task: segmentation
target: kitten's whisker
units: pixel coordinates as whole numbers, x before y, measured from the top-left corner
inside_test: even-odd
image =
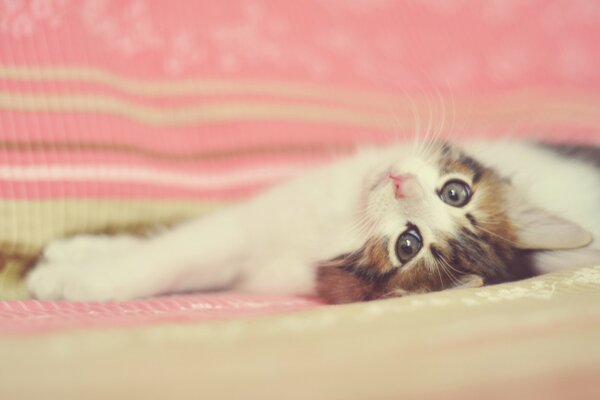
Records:
[[[452,284],[457,285],[459,281],[455,278],[451,272],[449,271],[448,270],[444,264],[445,263],[439,263],[437,266],[442,268],[440,268],[445,274],[448,277]]]
[[[477,220],[479,223],[489,225],[498,225],[502,223],[502,221],[490,219],[487,219],[479,217],[478,216]]]
[[[432,112],[430,103],[428,98],[427,104],[428,106],[428,111],[429,117],[427,127],[423,133],[420,128],[416,135],[415,140],[413,148],[413,154],[418,155],[422,153],[422,148],[427,136],[428,132],[430,131],[430,127],[432,119]],[[423,91],[422,93],[422,97],[425,98]]]
[[[366,238],[370,237],[376,226],[376,221],[371,219],[369,209],[373,207],[368,205],[364,207],[357,217],[357,219],[353,225],[355,232],[362,236]],[[377,215],[381,207],[377,202],[373,211],[372,215]]]
[[[417,138],[420,134],[421,128],[421,116],[417,106],[413,98],[404,89],[400,88],[403,94],[404,98],[409,104],[411,112],[413,119],[413,152],[414,150],[414,145],[415,143],[414,138],[416,133]],[[407,140],[409,138],[407,135]]]
[[[424,152],[425,147],[426,149],[428,139],[433,127],[434,115],[433,107],[431,103],[432,103],[430,99],[428,97],[428,115],[429,117],[427,125],[427,129],[425,133],[423,142],[423,146],[420,150],[419,154],[423,154]]]
[[[368,238],[372,236],[372,235],[375,231],[377,225],[376,221],[372,221],[374,222],[367,228],[370,228],[366,231],[365,236]],[[383,206],[378,205],[372,214],[373,215],[379,215],[383,208]]]
[[[447,116],[446,113],[447,113],[445,101],[440,91],[436,87],[436,92],[438,95],[439,99],[441,103],[442,111],[442,117],[441,122],[437,131],[435,135],[432,140],[432,143],[438,140],[441,135],[442,135],[444,130],[446,126],[446,120]]]
[[[431,153],[431,149],[435,147],[435,144],[438,140],[445,127],[446,121],[446,107],[445,102],[441,93],[437,85],[433,84],[430,79],[431,86],[435,89],[436,94],[437,98],[440,104],[440,111],[437,111],[437,106],[435,115],[437,119],[440,119],[440,123],[435,130],[428,129],[426,148],[422,151],[423,155],[429,154]],[[430,117],[433,113],[430,107]]]
[[[366,206],[358,213],[356,220],[351,224],[351,229],[356,233],[360,235],[366,232],[369,224],[373,224],[373,221],[370,220]]]
[[[451,271],[452,271],[458,274],[458,275],[462,275],[463,273],[450,265],[450,264],[440,253],[439,257],[434,259],[434,263],[436,267],[442,269],[442,270],[448,277],[452,283],[457,284],[459,282],[457,278],[453,275]]]
[[[441,133],[444,128],[446,120],[446,110],[445,103],[441,94],[436,86],[436,94],[438,99],[440,103],[440,107],[441,111],[440,112],[441,116],[440,120],[440,124],[438,124],[438,127],[431,131],[429,136],[427,137],[427,141],[426,146],[423,151],[423,155],[427,155],[431,154],[431,152]]]
[[[455,98],[452,89],[448,80],[446,78],[446,82],[450,96],[452,115],[452,120],[450,129],[447,136],[450,137],[454,135],[454,133],[456,126],[456,109]]]
[[[436,272],[437,271],[440,282],[440,287],[442,288],[444,287],[442,277],[440,272],[440,268],[435,268]]]
[[[455,272],[460,275],[461,275],[464,273],[462,272],[451,265],[446,259],[442,257],[440,260],[442,262],[451,270]]]
[[[358,223],[354,226],[353,227],[353,232],[354,232],[361,236],[367,232],[369,227],[372,223],[368,218],[364,218],[363,220]]]
[[[397,107],[386,107],[385,112],[389,115],[392,120],[393,124],[392,130],[392,134],[395,140],[401,142],[404,140],[405,130],[401,120],[400,119],[399,114],[397,110],[394,109]]]
[[[514,246],[518,246],[518,242],[517,244],[516,242],[501,236],[478,225],[476,228],[477,229],[478,229],[505,242]]]

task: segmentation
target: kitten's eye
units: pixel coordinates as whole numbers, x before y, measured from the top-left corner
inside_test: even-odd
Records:
[[[447,204],[454,207],[462,207],[466,205],[469,201],[471,196],[471,190],[469,186],[465,183],[459,180],[451,180],[445,184],[439,194],[441,199]]]
[[[422,239],[419,233],[414,229],[409,229],[400,235],[396,243],[396,249],[395,247],[396,254],[399,260],[403,263],[410,261],[420,250],[422,246]]]

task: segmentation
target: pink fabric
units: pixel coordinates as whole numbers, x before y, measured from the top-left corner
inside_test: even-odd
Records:
[[[319,82],[388,89],[392,84],[407,90],[421,90],[433,84],[444,89],[449,81],[455,91],[505,90],[530,85],[559,85],[585,89],[600,87],[598,47],[600,7],[595,0],[516,0],[482,2],[470,0],[401,1],[387,0],[308,0],[300,2],[270,0],[192,1],[86,0],[80,1],[51,0],[26,2],[8,1],[0,6],[0,35],[1,62],[11,64],[60,65],[93,65],[122,74],[143,78],[216,77],[245,77]]]
[[[62,301],[54,302],[30,300],[6,302],[0,302],[0,334],[25,334],[42,333],[68,329],[125,326],[171,322],[187,322],[220,320],[254,316],[281,314],[314,308],[322,304],[316,299],[286,296],[257,296],[227,293],[213,293],[196,295],[160,297],[136,301],[104,303],[70,302]]]
[[[333,92],[343,89],[372,91],[381,96],[422,97],[437,107],[436,99],[468,100],[473,111],[508,93],[512,99],[488,125],[468,125],[460,134],[496,135],[509,131],[523,136],[541,132],[534,117],[542,112],[554,117],[542,129],[548,139],[597,140],[599,121],[597,117],[600,75],[600,3],[594,0],[509,0],[497,1],[443,0],[403,1],[381,0],[314,0],[292,1],[265,0],[197,1],[84,0],[0,1],[0,197],[21,199],[110,198],[229,200],[244,197],[361,143],[391,141],[400,133],[391,127],[378,127],[377,122],[394,118],[394,106],[365,101],[352,105],[344,98],[293,93],[294,85]],[[312,301],[292,298],[244,297],[224,293],[110,304],[47,302],[0,302],[0,332],[33,332],[84,326],[114,326],[162,321],[202,320],[289,311],[316,306]],[[269,113],[190,123],[183,121],[154,123],[143,120],[147,114],[211,109],[234,110],[240,105],[316,107],[327,117],[335,111],[372,116],[364,125],[299,117],[275,118]],[[24,72],[28,66],[34,70],[72,68],[93,71],[102,77],[95,79],[70,73],[68,79],[11,76],[6,67]],[[126,105],[113,111],[76,110],[80,103],[74,96],[115,100]],[[519,100],[519,90],[553,94],[552,102],[565,99],[566,103],[543,105]],[[290,88],[289,92],[247,89],[241,83],[265,81]],[[191,80],[234,85],[226,91],[194,89]],[[52,110],[54,98],[69,98],[74,108]],[[28,97],[42,101],[34,112],[21,108]],[[151,88],[184,83],[176,94]],[[132,90],[127,82],[141,83]],[[177,154],[196,157],[176,159]],[[526,106],[525,116],[517,113]]]
[[[0,4],[0,62],[1,66],[88,68],[125,79],[140,79],[167,85],[192,79],[224,82],[242,80],[316,85],[335,92],[336,87],[371,90],[399,96],[429,96],[434,104],[438,92],[459,98],[506,93],[518,88],[542,89],[581,95],[595,94],[600,85],[600,54],[596,38],[600,36],[600,8],[596,1],[534,0],[491,2],[465,1],[314,0],[295,2],[258,0],[164,2],[131,0],[87,0],[79,2],[53,1],[11,1]],[[250,171],[269,165],[270,175],[257,172],[243,182],[223,187],[150,183],[132,177],[120,179],[58,179],[38,174],[26,179],[14,174],[0,173],[0,196],[21,198],[86,197],[114,197],[224,199],[243,197],[298,172],[304,165],[327,160],[327,154],[301,150],[313,146],[345,149],[357,143],[391,140],[390,130],[302,120],[282,121],[265,116],[197,124],[173,123],[150,125],[112,112],[20,111],[14,107],[0,107],[0,142],[95,143],[128,146],[163,154],[200,154],[251,147],[265,150],[261,153],[245,156],[243,168],[234,156],[219,165],[207,160],[174,161],[114,151],[17,151],[0,146],[0,165],[118,166],[158,169],[192,179],[199,173],[208,174],[219,168]],[[11,96],[69,95],[104,96],[156,111],[219,106],[235,108],[237,103],[327,106],[374,113],[373,119],[393,119],[393,106],[369,105],[350,106],[340,101],[239,89],[225,93],[191,90],[184,94],[146,94],[88,79],[14,79],[0,76],[0,94]],[[575,132],[583,139],[598,135],[580,118],[563,123],[563,129],[546,132],[548,137],[560,138]],[[509,131],[527,135],[539,131],[524,120],[505,119],[479,135]],[[285,145],[296,150],[274,157],[264,154],[270,148]]]

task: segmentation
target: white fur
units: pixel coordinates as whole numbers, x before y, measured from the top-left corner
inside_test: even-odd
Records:
[[[446,179],[428,159],[414,155],[408,146],[398,146],[375,150],[365,150],[353,156],[314,170],[254,198],[211,215],[194,220],[148,239],[128,237],[83,236],[55,241],[46,248],[43,259],[27,279],[27,286],[33,295],[41,299],[102,300],[128,299],[165,293],[229,288],[260,293],[314,293],[314,264],[359,248],[370,233],[398,236],[409,221],[418,225],[425,242],[433,241],[439,232],[453,232],[458,211],[440,202],[435,192]],[[539,256],[540,264],[551,270],[561,267],[573,267],[600,261],[600,181],[596,170],[585,164],[565,159],[526,143],[515,142],[468,143],[463,147],[479,160],[508,176],[529,204],[555,213],[580,225],[594,235],[595,242],[586,249],[544,253]],[[409,187],[412,201],[402,202],[395,201],[393,185],[385,176],[389,172],[415,175],[417,179]]]

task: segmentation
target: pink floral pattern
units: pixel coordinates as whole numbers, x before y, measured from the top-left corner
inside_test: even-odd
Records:
[[[408,90],[428,90],[449,85],[456,91],[511,88],[521,85],[560,85],[583,88],[600,86],[600,59],[596,37],[600,37],[600,7],[595,0],[513,0],[480,2],[467,0],[371,1],[308,0],[301,2],[283,2],[271,0],[234,0],[226,2],[197,1],[89,0],[79,1],[57,0],[2,0],[0,7],[0,63],[29,64],[36,62],[97,65],[123,74],[148,77],[225,76],[244,76],[333,82],[365,86],[387,87],[392,83]],[[17,46],[20,51],[3,51]]]

